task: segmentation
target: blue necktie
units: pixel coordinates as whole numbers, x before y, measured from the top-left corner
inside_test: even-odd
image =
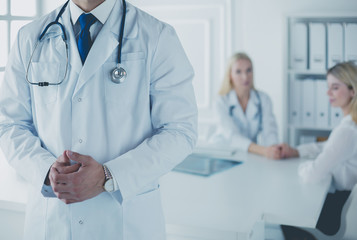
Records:
[[[79,21],[81,28],[81,29],[78,40],[78,49],[83,65],[85,61],[90,49],[92,45],[92,41],[91,39],[89,30],[91,25],[96,21],[96,18],[91,14],[84,14],[84,13],[79,17]]]

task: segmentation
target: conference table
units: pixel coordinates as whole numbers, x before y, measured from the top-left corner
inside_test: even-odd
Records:
[[[212,152],[204,152],[200,149],[196,153],[220,157],[241,163],[210,176],[203,176],[174,171],[167,174],[161,178],[160,185],[163,207],[167,225],[167,234],[168,240],[225,240],[264,239],[264,223],[282,224],[305,227],[315,227],[331,182],[330,178],[315,184],[307,184],[302,182],[297,173],[298,165],[306,159],[271,160],[257,155],[241,152],[235,152],[231,154]],[[26,204],[26,185],[15,174],[12,170],[6,169],[3,162],[0,166],[0,208],[20,212],[24,212]],[[6,216],[0,216],[0,220]]]
[[[228,158],[242,163],[207,177],[172,171],[161,179],[161,186],[162,200],[166,217],[168,236],[169,240],[193,239],[206,240],[264,239],[264,223],[281,224],[314,228],[316,224],[326,196],[330,187],[331,177],[317,184],[306,184],[299,178],[297,170],[300,163],[307,160],[303,159],[272,160],[260,156],[243,152],[237,152]]]

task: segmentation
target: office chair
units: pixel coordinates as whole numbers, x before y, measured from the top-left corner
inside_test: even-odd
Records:
[[[329,236],[331,235],[326,235],[317,229],[309,228],[301,228],[304,230],[312,234],[319,240],[337,240],[335,239],[344,240],[357,240],[357,229],[356,225],[357,221],[357,183],[353,188],[350,195],[347,200],[342,210],[341,217],[341,223],[340,227],[338,231],[335,235]]]

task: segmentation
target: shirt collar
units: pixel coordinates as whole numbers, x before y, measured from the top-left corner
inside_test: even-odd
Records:
[[[228,94],[228,101],[230,106],[236,106],[238,103],[239,105],[238,98],[233,88]],[[256,90],[251,89],[250,92],[250,96],[248,101],[251,102],[251,101],[256,105],[260,104],[259,103],[259,100],[257,94],[258,94]]]
[[[108,18],[115,4],[116,0],[106,0],[90,12],[91,13],[97,18],[97,20],[104,24]],[[85,12],[81,9],[72,1],[70,1],[70,11],[72,22],[74,25],[76,23],[80,15]]]
[[[341,119],[341,123],[344,122],[353,120],[352,119],[352,118],[350,114],[349,114],[345,116]]]

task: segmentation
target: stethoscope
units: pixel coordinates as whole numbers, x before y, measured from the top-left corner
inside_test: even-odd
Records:
[[[258,123],[258,134],[263,130],[262,115],[263,115],[262,112],[262,103],[261,98],[257,90],[254,90],[256,94],[258,101],[258,114],[259,118]],[[235,107],[233,104],[229,109],[229,113],[230,117],[233,117],[233,111]]]
[[[64,26],[59,22],[59,18],[61,17],[67,6],[70,0],[68,0],[63,6],[54,21],[46,25],[43,31],[40,35],[33,51],[30,58],[27,68],[26,75],[26,79],[29,84],[33,85],[42,86],[59,85],[63,82],[67,75],[68,68],[69,62],[69,58],[68,41]],[[53,25],[59,26],[62,32],[62,39],[65,45],[66,53],[66,65],[64,77],[58,82],[53,83],[49,82],[33,82],[29,80],[29,71],[32,61],[32,59],[40,42],[44,41],[44,37],[48,30]],[[123,10],[120,28],[119,40],[118,53],[118,62],[116,66],[111,73],[111,81],[114,83],[119,84],[124,82],[127,76],[126,70],[120,66],[121,64],[121,56],[122,44],[126,15],[126,1],[122,0],[123,4]]]

